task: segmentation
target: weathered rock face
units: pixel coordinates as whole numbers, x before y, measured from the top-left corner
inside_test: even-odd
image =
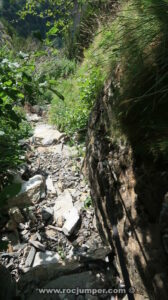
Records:
[[[120,265],[119,270],[126,282],[136,288],[135,299],[139,299],[138,297],[153,299],[166,299],[167,289],[166,259],[160,241],[159,216],[161,208],[162,199],[168,185],[167,176],[165,172],[163,177],[160,168],[154,169],[154,166],[148,162],[137,162],[134,158],[134,153],[132,148],[127,142],[117,138],[113,134],[113,108],[114,102],[111,95],[111,83],[109,82],[106,86],[102,95],[96,104],[92,112],[89,123],[87,145],[87,152],[84,167],[89,176],[92,197],[94,204],[98,228],[101,235],[106,243],[111,245],[115,250],[117,265]],[[155,279],[160,273],[159,282]]]

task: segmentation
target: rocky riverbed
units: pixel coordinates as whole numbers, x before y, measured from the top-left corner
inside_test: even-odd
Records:
[[[81,172],[83,161],[82,151],[86,150],[78,147],[77,143],[74,147],[68,145],[66,136],[58,131],[53,127],[45,123],[41,117],[35,114],[28,114],[28,120],[33,123],[34,131],[33,135],[30,139],[20,142],[23,148],[26,149],[26,163],[20,167],[14,178],[15,183],[20,185],[20,191],[14,196],[8,199],[7,204],[6,211],[1,214],[1,233],[0,237],[2,242],[7,244],[7,250],[0,253],[0,263],[5,266],[17,283],[17,295],[22,296],[21,299],[32,299],[36,298],[45,299],[76,299],[71,296],[59,295],[48,298],[44,296],[35,293],[35,289],[46,286],[51,288],[66,287],[72,288],[77,286],[85,288],[110,288],[113,286],[118,286],[120,282],[116,275],[114,267],[110,267],[112,263],[109,258],[111,254],[111,249],[103,245],[97,230],[95,216],[87,180]],[[94,299],[111,299],[112,295],[104,295],[94,296]],[[93,295],[81,295],[80,299],[92,299]],[[65,277],[62,282],[60,275]]]

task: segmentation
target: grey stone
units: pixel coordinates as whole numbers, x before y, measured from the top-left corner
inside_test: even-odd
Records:
[[[42,251],[45,251],[45,246],[38,241],[33,241],[31,240],[29,241],[31,245],[38,249]]]
[[[22,184],[20,192],[14,197],[13,198],[8,200],[8,203],[9,207],[17,206],[19,207],[23,207],[26,205],[31,205],[38,202],[44,195],[45,193],[45,184],[44,177],[41,175],[35,175],[35,176],[29,179],[30,180],[23,183]]]
[[[21,224],[18,224],[18,228],[22,230],[26,229],[25,228],[25,225],[23,223],[19,223]]]
[[[28,255],[25,263],[25,267],[31,267],[33,263],[34,258],[36,253],[36,249],[33,247],[32,246]]]
[[[41,143],[42,143],[43,146],[49,146],[55,144],[57,141],[57,139],[51,136],[44,138]]]
[[[53,209],[52,209],[48,207],[43,207],[41,212],[43,220],[46,221],[50,219],[53,215]]]
[[[26,234],[30,232],[26,229],[24,229],[21,233],[21,235],[25,235]]]
[[[26,244],[19,244],[15,246],[13,246],[13,250],[16,251],[22,251],[26,246]]]
[[[39,124],[41,125],[37,125],[34,132],[34,137],[36,138],[43,139],[43,142],[42,143],[46,141],[48,139],[52,139],[56,141],[60,140],[62,138],[63,134],[61,133],[53,127],[47,124]]]
[[[37,221],[36,217],[33,211],[29,209],[28,212],[28,216],[30,220],[34,223],[38,222]]]
[[[42,239],[40,234],[37,232],[36,234],[37,236],[37,238],[40,242],[41,240]]]
[[[74,207],[73,207],[66,216],[66,222],[65,222],[63,227],[63,231],[66,236],[70,236],[74,231],[79,221],[80,217],[78,213],[78,210]]]
[[[13,207],[9,209],[9,214],[12,219],[18,224],[20,223],[24,223],[24,218],[20,211],[18,207]]]
[[[31,114],[27,113],[26,116],[27,121],[30,122],[37,122],[42,118],[36,114]]]
[[[43,265],[55,263],[59,262],[60,258],[59,254],[51,251],[48,251],[44,252],[37,252],[35,258],[33,266],[34,267],[41,265]]]
[[[64,217],[65,219],[65,215],[73,208],[73,200],[71,195],[69,191],[70,190],[65,190],[56,200],[54,208],[54,219],[57,223],[57,219],[60,217]]]
[[[56,190],[53,184],[53,182],[51,176],[48,176],[47,181],[46,179],[46,183],[47,191],[51,192],[52,194],[56,194]]]
[[[43,107],[42,107],[38,105],[34,105],[31,107],[31,111],[35,114],[38,114],[36,115],[42,116],[43,111]]]

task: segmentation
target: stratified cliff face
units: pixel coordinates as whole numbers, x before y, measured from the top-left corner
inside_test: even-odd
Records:
[[[167,259],[161,243],[160,216],[163,198],[168,186],[168,177],[166,172],[163,173],[163,168],[155,167],[152,162],[140,161],[135,160],[133,150],[127,141],[122,142],[120,138],[116,138],[112,128],[113,110],[114,103],[111,88],[110,80],[106,85],[91,114],[88,128],[87,151],[85,162],[85,169],[88,173],[94,205],[96,213],[98,226],[101,235],[106,244],[110,244],[115,252],[115,257],[120,274],[128,284],[130,283],[136,290],[135,299],[167,299],[167,278],[166,269]]]

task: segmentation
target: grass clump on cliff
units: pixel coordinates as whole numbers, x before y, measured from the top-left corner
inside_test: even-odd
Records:
[[[167,116],[168,106],[168,78],[167,73],[168,57],[167,53],[168,49],[168,1],[149,0],[133,1],[123,1],[115,18],[107,21],[105,25],[100,25],[99,29],[89,49],[85,51],[84,60],[82,64],[78,66],[74,75],[65,80],[60,80],[60,88],[65,97],[65,102],[60,102],[56,97],[53,101],[51,112],[51,120],[58,125],[59,128],[68,132],[73,132],[86,127],[89,114],[94,103],[100,95],[105,80],[111,76],[113,79],[113,108],[116,118],[128,136],[136,151],[147,153],[151,153],[156,157],[161,154],[166,154],[168,150],[167,136],[168,120]]]
[[[119,41],[117,51],[119,59],[116,70],[116,79],[119,85],[116,104],[118,113],[123,127],[135,149],[139,153],[153,154],[155,157],[166,154],[168,150],[167,145],[167,139],[168,117],[167,119],[168,104],[167,100],[168,94],[168,83],[167,70],[168,58],[167,53],[168,49],[167,45],[168,31],[168,1],[149,0],[151,1],[141,0],[143,1],[130,1],[119,14],[117,22],[118,22],[116,36]]]

